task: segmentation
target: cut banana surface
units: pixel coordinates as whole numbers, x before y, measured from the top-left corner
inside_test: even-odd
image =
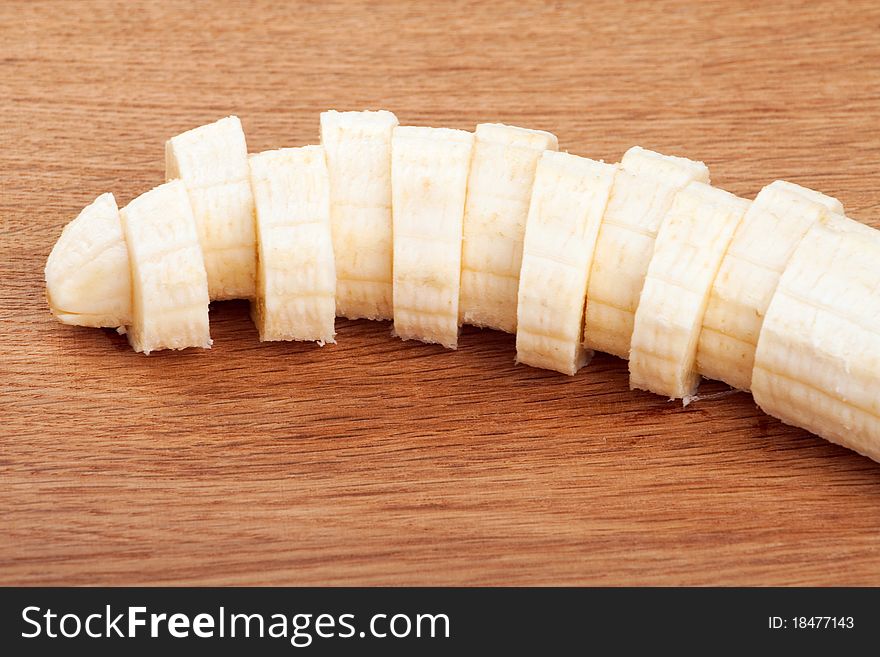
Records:
[[[299,340],[323,343],[334,342],[336,278],[331,233],[329,184],[324,152],[322,146],[305,146],[264,152],[250,157],[251,177],[255,201],[259,250],[257,297],[252,304],[252,314],[262,340]]]
[[[721,380],[740,390],[750,390],[755,349],[765,313],[776,289],[779,279],[792,253],[811,226],[829,212],[843,213],[843,208],[839,201],[809,189],[783,181],[777,181],[767,186],[757,195],[736,231],[714,282],[704,317],[697,352],[697,369],[704,377]]]
[[[694,394],[699,382],[696,366],[696,352],[702,322],[712,285],[731,239],[749,205],[748,201],[701,182],[692,182],[677,194],[667,215],[661,225],[635,317],[629,364],[631,387],[646,390],[673,398],[686,398]]]
[[[129,259],[116,200],[112,194],[106,193],[101,195],[66,226],[48,258],[45,270],[47,297],[51,311],[61,323],[91,327],[123,327],[131,322],[131,299]]]
[[[752,381],[754,399],[763,410],[789,424],[800,427],[880,461],[880,395],[877,390],[880,362],[880,232],[840,216],[833,215],[824,221],[814,224],[795,251],[779,281],[778,287],[766,313],[758,342]]]
[[[386,111],[340,112],[328,111],[320,114],[321,140],[326,153],[330,186],[330,209],[336,267],[336,314],[352,319],[391,319],[393,315],[392,292],[391,136],[398,122],[394,114]]]
[[[66,226],[46,261],[45,274],[49,310],[64,324],[117,328],[138,352],[211,346],[207,312],[212,299],[247,298],[261,340],[335,341],[335,317],[392,319],[397,336],[455,348],[462,323],[516,332],[516,362],[574,375],[596,349],[629,358],[630,386],[690,402],[702,375],[748,391],[766,413],[880,460],[880,232],[845,217],[838,200],[782,180],[766,186],[752,203],[712,186],[704,163],[632,147],[616,166],[558,151],[554,134],[497,123],[479,124],[474,132],[441,128],[401,126],[392,112],[323,112],[321,145],[273,150],[248,156],[240,121],[234,115],[173,137],[166,144],[166,182],[119,209],[112,194],[102,194]]]
[[[145,193],[130,202],[120,213],[130,260],[132,288],[132,320],[127,329],[128,340],[136,351],[147,353],[162,349],[183,349],[189,347],[211,347],[208,318],[209,299],[206,273],[193,215],[184,185],[180,180],[173,180]]]
[[[606,207],[616,171],[616,166],[565,153],[545,151],[538,162],[525,231],[518,297],[516,342],[517,362],[573,375],[585,364],[588,355],[582,344],[583,313],[588,282],[599,226]]]
[[[414,339],[455,349],[458,341],[462,227],[468,174],[474,135],[469,132],[451,129],[402,126],[394,129],[392,144],[393,250],[393,289],[394,331],[401,339]]]
[[[633,147],[627,151],[621,161],[606,211],[601,223],[590,276],[584,325],[584,342],[586,348],[610,353],[628,359],[635,316],[659,228],[677,192],[692,181],[709,182],[709,170],[703,163],[679,157],[663,155],[640,147]]]
[[[189,196],[205,261],[211,299],[253,298],[255,290],[255,247],[253,207],[245,137],[239,118],[231,115],[214,123],[195,128],[167,140],[165,152],[167,181],[178,178],[184,182]]]
[[[516,330],[517,298],[523,239],[537,161],[544,150],[558,150],[557,138],[550,133],[500,124],[480,124],[476,126],[464,218],[459,315],[461,323],[496,329],[512,333]]]

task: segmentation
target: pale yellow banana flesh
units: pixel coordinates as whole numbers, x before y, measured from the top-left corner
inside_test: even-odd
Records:
[[[763,410],[787,423],[806,429],[880,462],[880,395],[877,390],[880,362],[880,232],[840,216],[833,215],[812,226],[791,257],[767,310],[758,342],[752,379],[752,392],[757,403]]]
[[[661,225],[635,317],[629,364],[631,387],[646,390],[673,398],[686,398],[694,394],[699,382],[696,366],[696,352],[702,322],[711,288],[728,245],[749,204],[746,200],[700,182],[692,182],[676,195],[671,207]]]
[[[336,269],[336,311],[338,315],[353,319],[363,318],[377,320],[391,319],[393,315],[392,282],[391,142],[392,132],[399,122],[393,113],[382,111],[347,112],[328,111],[320,114],[321,139],[326,155],[330,185],[330,209]]]
[[[622,159],[599,231],[590,277],[584,324],[584,343],[586,348],[613,354],[628,359],[635,315],[660,226],[677,192],[692,181],[709,182],[709,170],[703,163],[679,157],[664,155],[638,147],[633,147],[627,151]]]
[[[566,153],[545,151],[537,164],[525,232],[518,295],[516,344],[517,362],[573,375],[584,365],[589,355],[582,346],[583,314],[589,275],[598,233],[617,167]]]
[[[517,313],[517,296],[525,227],[537,161],[544,150],[558,150],[557,138],[550,133],[501,124],[479,124],[476,128],[468,184],[463,230],[459,321],[463,323],[514,333],[516,329]]]
[[[206,272],[193,215],[185,187],[181,181],[173,180],[145,193],[130,202],[120,213],[131,266],[132,300],[132,320],[126,331],[129,341],[134,350],[148,354],[155,350],[211,346],[208,321],[209,298]]]
[[[209,347],[208,299],[250,298],[261,338],[332,341],[335,310],[348,317],[393,318],[398,335],[455,347],[460,322],[517,332],[518,361],[573,374],[595,348],[631,358],[632,385],[672,397],[689,397],[702,374],[751,391],[767,413],[880,461],[880,264],[880,232],[843,217],[839,201],[781,180],[766,187],[752,204],[708,185],[705,164],[633,148],[616,167],[557,152],[553,135],[499,124],[480,124],[475,134],[454,130],[401,127],[389,111],[322,114],[323,146],[265,152],[248,158],[241,124],[234,116],[174,137],[166,146],[167,183],[140,196],[120,211],[110,193],[100,196],[66,227],[46,263],[49,308],[63,323],[124,328],[136,351]]]
[[[780,277],[792,253],[811,226],[829,212],[843,213],[842,205],[835,199],[785,181],[777,181],[767,186],[757,195],[736,231],[714,282],[704,317],[697,352],[697,369],[704,377],[723,381],[740,390],[750,390],[755,349],[766,310],[773,296]]]
[[[474,133],[449,129],[402,126],[394,129],[392,140],[393,254],[393,293],[394,331],[400,338],[440,344],[448,348],[457,348],[458,331],[462,228],[468,175]]]
[[[181,179],[186,187],[191,204],[205,261],[211,300],[244,298],[253,298],[255,293],[255,256],[254,211],[250,182],[245,136],[239,118],[231,115],[214,123],[196,128],[176,136],[166,142],[166,180]]]
[[[123,327],[131,322],[131,299],[129,258],[117,204],[112,194],[106,193],[100,196],[65,227],[48,258],[45,270],[47,296],[51,311],[61,323],[91,327]]]
[[[329,183],[324,151],[320,145],[267,151],[250,157],[251,178],[256,209],[257,241],[259,250],[257,296],[252,305],[252,314],[262,341],[281,340],[317,341],[322,344],[335,342],[334,337],[336,279],[331,232]]]

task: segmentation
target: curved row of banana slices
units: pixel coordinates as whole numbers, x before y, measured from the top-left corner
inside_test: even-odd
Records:
[[[321,145],[248,154],[240,121],[232,116],[171,138],[166,144],[166,182],[118,209],[112,194],[102,195],[65,228],[47,261],[46,278],[50,309],[64,324],[121,327],[137,351],[209,346],[208,303],[214,299],[249,298],[261,340],[334,341],[334,317],[393,319],[396,335],[455,348],[461,323],[516,333],[517,361],[572,375],[598,350],[629,359],[632,386],[688,402],[703,375],[751,392],[764,411],[880,461],[880,232],[846,218],[838,200],[788,182],[772,182],[751,202],[711,186],[705,164],[633,147],[614,165],[558,151],[557,138],[550,133],[499,124],[479,124],[475,131],[400,126],[392,112],[327,112],[321,115]]]

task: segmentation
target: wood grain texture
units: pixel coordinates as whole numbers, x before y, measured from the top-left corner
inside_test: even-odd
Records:
[[[632,144],[706,160],[718,185],[749,198],[772,179],[785,178],[839,197],[853,217],[880,226],[880,6],[877,2],[423,3],[47,3],[6,1],[0,4],[0,74],[2,193],[0,200],[0,584],[880,584],[880,465],[764,416],[745,393],[705,400],[686,407],[628,389],[626,363],[603,355],[573,378],[513,365],[514,337],[465,328],[458,352],[391,339],[387,323],[338,321],[338,345],[260,344],[242,301],[213,305],[211,351],[136,356],[114,332],[60,326],[50,317],[44,299],[42,265],[62,226],[99,193],[113,190],[121,205],[162,180],[165,138],[232,112],[242,116],[251,151],[316,142],[321,109],[389,108],[405,123],[470,129],[479,121],[502,121],[556,132],[562,149],[614,162]]]

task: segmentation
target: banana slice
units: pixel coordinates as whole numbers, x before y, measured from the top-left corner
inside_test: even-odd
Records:
[[[758,341],[752,380],[752,392],[756,402],[763,410],[789,424],[803,428],[880,462],[880,398],[877,387],[880,356],[880,231],[838,215],[832,216],[812,226],[791,257],[767,310]]]
[[[129,260],[118,209],[114,196],[108,192],[100,196],[65,227],[49,255],[45,269],[47,297],[51,312],[64,324],[92,327],[121,327],[131,323],[131,296]]]
[[[463,225],[461,288],[459,311],[460,322],[515,333],[519,274],[522,257],[522,244],[533,181],[538,160],[544,150],[558,150],[557,136],[546,132],[499,124],[479,124],[476,128]]]
[[[586,347],[625,358],[629,357],[634,318],[660,226],[677,192],[692,181],[709,182],[709,171],[705,164],[680,157],[663,155],[637,146],[627,151],[621,161],[609,202],[600,227],[590,279],[585,312],[584,342]]]
[[[131,268],[133,310],[131,323],[127,328],[128,341],[136,351],[146,353],[163,349],[183,349],[189,347],[210,347],[212,342],[209,333],[208,312],[209,300],[207,278],[195,223],[185,187],[181,181],[174,180],[146,192],[129,203],[120,212]]]
[[[250,185],[245,137],[238,117],[231,116],[213,123],[190,130],[168,140],[165,148],[166,180],[181,179],[186,186],[196,222],[200,242],[204,255],[211,299],[216,300],[254,297],[255,291],[255,249],[253,201]]]
[[[566,153],[544,151],[537,166],[526,225],[518,293],[516,346],[518,362],[571,375],[584,365],[589,355],[582,346],[583,313],[590,271],[601,219],[605,211],[617,167]]]
[[[261,341],[280,340],[316,341],[320,344],[335,342],[334,337],[336,277],[331,233],[329,183],[324,150],[320,145],[267,151],[249,157],[257,220],[256,224],[259,248],[257,298],[252,304],[252,315],[259,331]]]
[[[843,208],[838,200],[786,181],[776,181],[765,187],[757,196],[738,227],[715,280],[704,317],[697,352],[697,369],[704,377],[721,380],[738,389],[749,390],[754,362],[755,349],[765,313],[784,269],[792,253],[811,226],[829,212],[843,213]]]
[[[749,206],[750,202],[701,182],[692,182],[677,194],[659,230],[634,321],[629,366],[631,387],[647,390],[673,398],[687,398],[694,393],[699,382],[696,366],[696,352],[702,322],[712,285],[733,234]]]
[[[392,318],[392,223],[391,200],[391,139],[393,128],[399,124],[395,115],[386,111],[339,112],[329,111],[320,114],[321,140],[326,153],[330,185],[330,209],[336,267],[336,310],[339,315],[352,319],[362,318],[380,320]]]
[[[403,339],[414,339],[455,349],[457,345],[458,329],[462,227],[468,174],[474,135],[462,130],[406,126],[394,128],[392,141],[393,255],[393,292],[394,332]]]

